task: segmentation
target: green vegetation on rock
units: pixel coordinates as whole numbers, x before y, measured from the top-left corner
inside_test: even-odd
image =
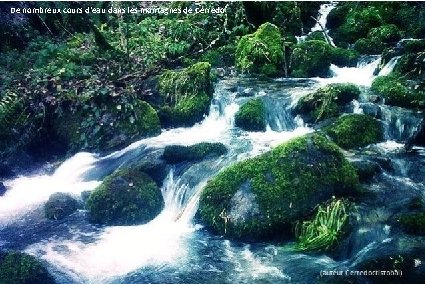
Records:
[[[4,257],[0,258],[0,283],[5,284],[51,284],[56,283],[52,277],[48,272],[46,268],[33,256],[19,252],[11,251],[6,253]]]
[[[331,64],[332,60],[332,47],[326,42],[318,40],[311,40],[295,45],[292,52],[291,61],[291,65],[292,69],[291,76],[294,77],[314,77],[318,76],[321,77],[325,77],[329,76],[329,68]]]
[[[148,176],[144,173],[134,168],[128,168],[119,170],[106,178],[91,194],[86,205],[89,212],[90,222],[113,225],[124,225],[143,224],[148,222],[155,218],[161,211],[164,205],[162,194],[156,183]]]
[[[210,104],[212,97],[212,88],[210,75],[211,65],[207,62],[199,62],[187,68],[177,71],[168,71],[162,74],[159,78],[159,92],[166,105],[159,110],[160,119],[162,124],[166,126],[190,126],[199,121],[208,113]]]
[[[79,206],[78,202],[75,198],[68,194],[64,193],[53,193],[49,198],[47,202],[45,203],[44,208],[46,218],[50,219],[59,220],[71,214],[77,210]]]
[[[235,116],[235,125],[245,130],[250,131],[265,131],[266,129],[265,109],[264,104],[261,99],[257,98],[249,101],[240,107],[238,111]]]
[[[165,147],[163,155],[163,159],[169,163],[173,164],[182,162],[193,161],[201,160],[205,158],[223,155],[227,152],[227,148],[221,143],[211,143],[203,142],[191,146],[187,146],[173,145]]]
[[[328,200],[333,196],[348,196],[356,193],[358,185],[358,177],[354,169],[344,157],[337,146],[322,136],[313,134],[291,140],[260,156],[240,162],[226,169],[209,181],[201,194],[198,214],[204,224],[215,232],[234,238],[243,239],[255,239],[283,233],[294,222],[309,216],[317,205]]]
[[[338,116],[341,113],[340,108],[353,100],[358,98],[360,94],[360,90],[356,85],[347,83],[337,83],[333,84],[330,84],[317,90],[317,91],[301,98],[298,102],[295,108],[295,112],[304,115],[306,121],[315,121],[315,122],[329,118]]]
[[[425,105],[425,95],[421,92],[419,92],[409,87],[405,79],[400,77],[396,74],[392,74],[385,76],[380,76],[375,79],[372,84],[371,89],[373,91],[377,94],[382,96],[385,100],[385,104],[403,107],[416,107],[423,108]]]
[[[344,234],[348,221],[348,205],[346,201],[342,200],[333,200],[325,206],[319,205],[318,209],[313,218],[309,221],[298,222],[295,228],[295,233],[297,240],[296,248],[300,250],[313,250],[326,251],[332,249]]]
[[[381,123],[372,117],[364,114],[348,114],[339,118],[331,125],[325,128],[324,130],[332,139],[336,144],[345,149],[351,149],[366,146],[370,144],[380,142],[383,138],[383,131]]]
[[[272,76],[276,75],[280,72],[283,61],[284,53],[282,44],[283,42],[280,32],[277,26],[266,22],[265,24],[261,25],[255,33],[243,36],[238,43],[236,51],[236,67],[244,72],[263,74],[268,76]]]
[[[399,223],[402,229],[411,234],[425,236],[425,212],[415,212],[413,213],[408,213],[401,215],[399,219]]]

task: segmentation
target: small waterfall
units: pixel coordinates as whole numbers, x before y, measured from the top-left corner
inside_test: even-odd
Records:
[[[381,112],[381,116],[384,123],[384,132],[386,140],[391,140],[399,142],[405,142],[409,138],[413,136],[417,129],[422,119],[422,115],[419,113],[411,110],[383,105],[380,106]]]
[[[395,56],[381,69],[378,75],[379,76],[385,76],[390,74],[394,68],[398,61],[401,57],[402,56]]]
[[[330,69],[333,76],[330,78],[314,78],[319,82],[324,85],[332,83],[351,83],[363,86],[370,86],[373,80],[376,76],[374,74],[379,65],[381,58],[380,56],[363,56],[359,61],[356,67],[339,67],[333,64],[331,65]]]

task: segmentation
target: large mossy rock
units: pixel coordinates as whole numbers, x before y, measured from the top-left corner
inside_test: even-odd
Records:
[[[78,202],[75,198],[68,194],[64,193],[54,193],[49,197],[48,201],[44,204],[45,217],[49,219],[59,220],[73,213],[80,207]]]
[[[334,195],[340,196],[354,194],[358,186],[358,177],[353,167],[344,157],[337,146],[322,136],[313,134],[291,140],[260,156],[240,162],[226,169],[209,181],[201,194],[198,213],[201,220],[206,226],[217,233],[233,238],[250,240],[273,236],[277,237],[285,234],[284,230],[294,222],[308,216],[319,203],[329,200]]]
[[[304,78],[313,77],[327,77],[330,75],[329,70],[332,60],[332,47],[327,43],[323,41],[319,40],[311,40],[295,45],[292,52],[291,61],[291,65],[292,69],[291,76],[294,77],[300,77]]]
[[[173,145],[165,147],[163,155],[163,159],[170,164],[174,164],[182,162],[195,161],[201,160],[206,158],[218,156],[225,154],[227,152],[227,148],[221,143],[210,143],[204,142],[189,146]]]
[[[136,97],[118,98],[113,98],[108,95],[103,96],[99,95],[80,107],[74,111],[67,111],[56,117],[53,127],[62,141],[70,146],[70,148],[76,150],[86,149],[98,151],[104,151],[113,150],[133,142],[144,137],[154,136],[161,132],[161,126],[157,113],[150,104]]]
[[[377,120],[370,116],[362,114],[349,114],[341,117],[331,125],[325,128],[325,132],[329,135],[336,144],[345,149],[351,149],[366,146],[383,140],[383,131],[381,123]]]
[[[163,198],[160,190],[155,182],[148,176],[137,169],[130,168],[120,170],[109,176],[92,192],[87,202],[87,208],[89,212],[90,221],[97,223],[115,225],[122,225],[143,224],[149,222],[159,214],[163,208],[164,204]]]
[[[176,71],[168,71],[162,74],[158,80],[160,96],[164,102],[163,106],[158,110],[162,125],[167,127],[184,126],[191,126],[203,119],[204,115],[208,114],[209,108],[213,93],[210,74],[211,66],[208,62],[200,62],[184,69]]]
[[[266,129],[265,106],[261,99],[253,99],[242,105],[238,111],[235,116],[235,124],[236,126],[248,131],[265,131]]]
[[[282,45],[283,41],[278,27],[270,23],[262,24],[255,33],[243,36],[238,43],[236,51],[236,67],[240,70],[247,73],[254,73],[263,74],[268,76],[272,76],[276,75],[280,72],[283,61],[284,54]]]
[[[409,87],[409,86],[404,78],[400,77],[396,74],[389,74],[391,75],[377,77],[372,83],[371,90],[385,99],[385,103],[389,105],[404,107],[410,107],[425,108],[425,94],[417,91]]]
[[[406,232],[410,234],[425,236],[425,212],[414,212],[412,213],[406,213],[401,215],[398,219],[400,227]]]
[[[297,114],[301,114],[306,122],[316,122],[325,119],[338,116],[341,112],[341,108],[353,100],[358,98],[360,94],[360,90],[356,85],[347,83],[335,83],[320,88],[316,91],[300,99],[297,104],[294,110]]]
[[[401,39],[401,33],[396,25],[392,24],[384,25],[371,29],[368,33],[366,38],[361,38],[356,41],[354,47],[357,51],[363,54],[380,54],[385,48],[395,44]]]
[[[23,253],[19,252],[11,251],[0,257],[0,283],[3,284],[50,284],[55,283],[54,279],[48,272],[46,268],[34,257],[30,255]]]

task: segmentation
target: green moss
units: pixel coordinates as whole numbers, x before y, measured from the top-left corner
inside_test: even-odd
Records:
[[[221,143],[210,143],[204,142],[200,143],[190,146],[184,146],[174,145],[165,147],[163,155],[163,159],[172,164],[187,161],[192,161],[201,160],[208,157],[219,156],[224,154],[227,152],[227,148]]]
[[[79,205],[77,200],[68,194],[64,193],[53,193],[49,198],[49,199],[44,206],[45,216],[49,219],[60,220],[76,211],[78,209]]]
[[[358,52],[354,50],[341,48],[333,48],[332,51],[332,63],[338,66],[339,67],[355,67],[360,56],[359,52]]]
[[[396,74],[391,74],[387,76],[380,76],[375,79],[372,84],[371,89],[373,91],[377,94],[382,96],[385,100],[385,104],[403,107],[417,107],[424,108],[425,96],[421,93],[416,91],[408,87],[406,80]]]
[[[253,99],[242,105],[238,111],[235,116],[235,125],[244,129],[248,131],[266,131],[265,109],[264,104],[261,99]]]
[[[351,149],[366,146],[372,143],[376,143],[382,140],[383,134],[382,126],[379,121],[367,115],[359,114],[350,114],[341,117],[334,123],[325,129],[325,131],[333,140],[336,144],[345,149]]]
[[[317,90],[317,91],[301,98],[298,102],[295,108],[295,112],[306,116],[306,121],[318,121],[329,118],[338,116],[340,113],[340,108],[353,100],[358,98],[360,94],[360,90],[356,85],[347,83],[336,83],[334,84],[330,84]]]
[[[24,254],[25,253],[11,251],[6,254],[3,259],[0,263],[0,283],[5,284],[13,284],[17,283],[28,284],[46,284],[55,283],[54,279],[51,276],[48,272],[36,258],[30,255]]]
[[[403,214],[399,219],[399,223],[402,228],[408,233],[416,235],[420,235],[425,236],[425,212],[417,212],[415,213],[411,213]]]
[[[384,50],[385,46],[382,42],[375,40],[367,38],[361,38],[356,41],[354,45],[354,49],[358,52],[362,54],[374,55],[379,54]]]
[[[313,250],[326,251],[332,249],[345,233],[348,221],[348,203],[343,200],[334,200],[325,206],[319,206],[313,218],[309,221],[305,221],[296,225],[295,232],[297,239],[296,248],[300,250]]]
[[[330,12],[327,17],[326,26],[326,28],[330,29],[334,29],[337,28],[343,24],[348,13],[350,9],[349,5],[344,5],[345,3],[339,4],[332,10]]]
[[[327,43],[322,41],[315,40],[311,40],[295,45],[293,49],[291,60],[292,71],[291,74],[292,77],[325,77],[329,76],[329,70],[332,60],[332,50],[331,46]]]
[[[218,67],[233,66],[235,63],[235,59],[236,47],[233,45],[229,44],[229,45],[222,46],[216,49],[211,50],[202,55],[200,59],[201,61],[210,63],[212,67]]]
[[[275,76],[280,72],[284,54],[282,44],[283,40],[278,28],[274,24],[266,23],[261,25],[255,33],[243,36],[238,43],[236,51],[236,67],[243,72],[263,74],[269,76]]]
[[[147,223],[158,215],[162,210],[164,203],[160,190],[152,179],[144,173],[133,168],[120,170],[106,178],[91,194],[87,202],[87,208],[89,212],[90,221],[97,223],[115,225],[127,225]]]
[[[161,123],[166,126],[189,126],[201,120],[208,113],[209,107],[212,97],[212,88],[210,80],[210,75],[211,65],[207,62],[199,62],[187,68],[177,71],[168,71],[161,75],[159,79],[159,91],[166,104],[161,111]]]
[[[305,40],[307,41],[314,40],[322,41],[327,42],[325,37],[322,31],[315,31],[313,32],[307,36]]]
[[[226,169],[208,183],[201,194],[198,213],[203,223],[209,228],[220,234],[235,238],[248,239],[254,239],[279,234],[294,222],[311,214],[316,205],[329,199],[334,195],[351,195],[358,185],[358,178],[354,169],[344,157],[337,146],[322,136],[313,134],[291,140],[260,156],[240,162]]]
[[[396,43],[401,39],[402,35],[400,31],[396,25],[392,24],[386,24],[388,25],[384,25],[374,28],[372,28],[368,33],[367,38],[371,39],[376,42],[381,42],[385,44],[392,44]]]

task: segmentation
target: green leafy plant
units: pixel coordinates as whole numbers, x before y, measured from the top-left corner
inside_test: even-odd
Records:
[[[344,232],[344,229],[348,222],[348,213],[347,213],[349,204],[344,199],[333,199],[327,206],[319,206],[315,215],[312,220],[296,223],[295,232],[297,240],[296,249],[301,250],[319,250],[323,251],[331,249],[337,242]]]

